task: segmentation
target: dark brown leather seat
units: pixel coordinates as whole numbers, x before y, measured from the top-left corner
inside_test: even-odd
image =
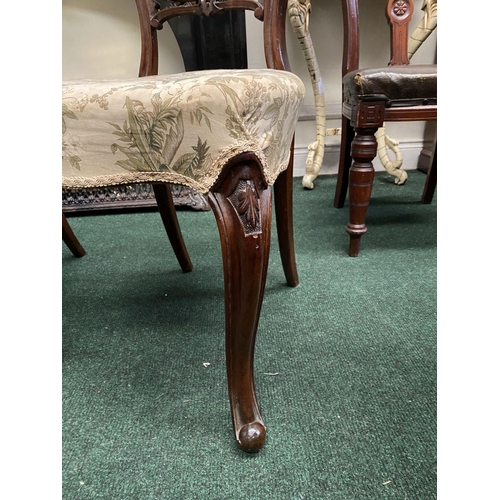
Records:
[[[353,71],[343,77],[343,102],[352,104],[357,101],[385,101],[386,108],[398,106],[408,106],[437,105],[437,65],[405,65],[376,68],[370,68]]]

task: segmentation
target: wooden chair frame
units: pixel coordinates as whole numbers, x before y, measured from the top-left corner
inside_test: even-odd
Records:
[[[256,154],[250,151],[231,158],[226,164],[209,194],[209,201],[217,222],[222,248],[225,290],[226,332],[226,356],[229,396],[236,440],[243,450],[250,452],[259,450],[264,444],[266,429],[260,413],[254,386],[253,366],[255,341],[266,280],[271,235],[272,190],[264,178],[260,162]],[[141,32],[141,54],[139,77],[158,74],[158,49],[157,34],[167,20],[175,16],[189,14],[208,16],[214,15],[226,9],[244,9],[253,11],[256,18],[264,21],[264,41],[266,61],[269,69],[290,70],[286,49],[285,24],[287,17],[287,0],[189,0],[136,0]],[[280,253],[287,284],[292,287],[298,284],[293,235],[292,201],[293,144],[288,168],[277,177],[274,188],[276,221]],[[158,184],[154,188],[163,221],[182,267],[186,272],[191,264],[184,246],[168,185]],[[242,195],[260,207],[251,221],[238,211],[237,201]],[[83,256],[84,252],[63,217],[63,236],[76,256]]]
[[[437,121],[437,105],[432,104],[417,106],[408,106],[388,107],[385,101],[358,102],[355,106],[343,103],[342,118],[341,152],[334,206],[340,209],[344,204],[348,187],[350,202],[350,219],[346,229],[350,236],[349,256],[358,256],[361,237],[367,230],[365,220],[371,194],[374,175],[373,160],[377,153],[377,141],[374,135],[384,122],[399,121]],[[408,50],[408,29],[414,7],[413,0],[389,0],[385,9],[391,32],[391,59],[388,66],[409,65]],[[359,68],[360,37],[359,26],[358,0],[342,0],[344,27],[344,38],[342,72],[343,76]],[[430,203],[436,186],[437,166],[437,153],[432,159],[422,200],[423,203]]]

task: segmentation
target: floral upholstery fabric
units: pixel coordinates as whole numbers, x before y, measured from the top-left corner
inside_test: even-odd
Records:
[[[241,152],[254,151],[260,159],[266,181],[271,185],[280,172],[287,168],[292,138],[304,92],[304,86],[299,78],[288,72],[264,69],[260,70],[224,70],[192,72],[166,76],[145,77],[128,80],[83,80],[63,82],[62,103],[62,130],[63,188],[99,187],[140,182],[167,182],[187,185],[201,193],[206,193],[215,182],[226,160]]]

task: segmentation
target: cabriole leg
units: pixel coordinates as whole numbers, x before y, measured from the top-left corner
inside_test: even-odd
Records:
[[[182,270],[185,273],[192,271],[193,267],[189,255],[187,251],[179,224],[170,186],[169,184],[153,184],[153,189],[161,217],[170,242]]]
[[[260,414],[255,392],[253,372],[254,348],[266,279],[270,244],[271,214],[271,188],[265,185],[259,166],[253,155],[242,155],[231,161],[222,180],[213,189],[209,197],[217,222],[221,241],[224,273],[226,322],[226,358],[229,393],[235,436],[239,445],[245,452],[257,452],[264,444],[266,429]]]
[[[299,283],[295,255],[293,225],[293,147],[290,157],[290,162],[286,171],[282,172],[275,181],[274,188],[276,223],[280,254],[287,285],[291,287],[296,287]]]

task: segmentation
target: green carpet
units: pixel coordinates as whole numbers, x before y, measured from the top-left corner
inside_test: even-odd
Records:
[[[64,499],[183,499],[426,500],[436,499],[436,273],[436,204],[419,204],[426,175],[412,170],[405,186],[396,186],[387,174],[377,172],[359,258],[348,258],[347,209],[332,208],[336,176],[319,176],[314,190],[306,192],[296,178],[294,205],[297,262],[301,284],[294,289],[285,286],[274,232],[266,290],[256,346],[255,373],[259,402],[268,430],[266,445],[258,454],[248,455],[237,448],[233,436],[225,377],[222,262],[216,222],[211,212],[180,211],[179,219],[195,270],[182,275],[168,242],[158,212],[75,217],[68,220],[88,254],[77,260],[63,244],[63,329],[62,474]]]

